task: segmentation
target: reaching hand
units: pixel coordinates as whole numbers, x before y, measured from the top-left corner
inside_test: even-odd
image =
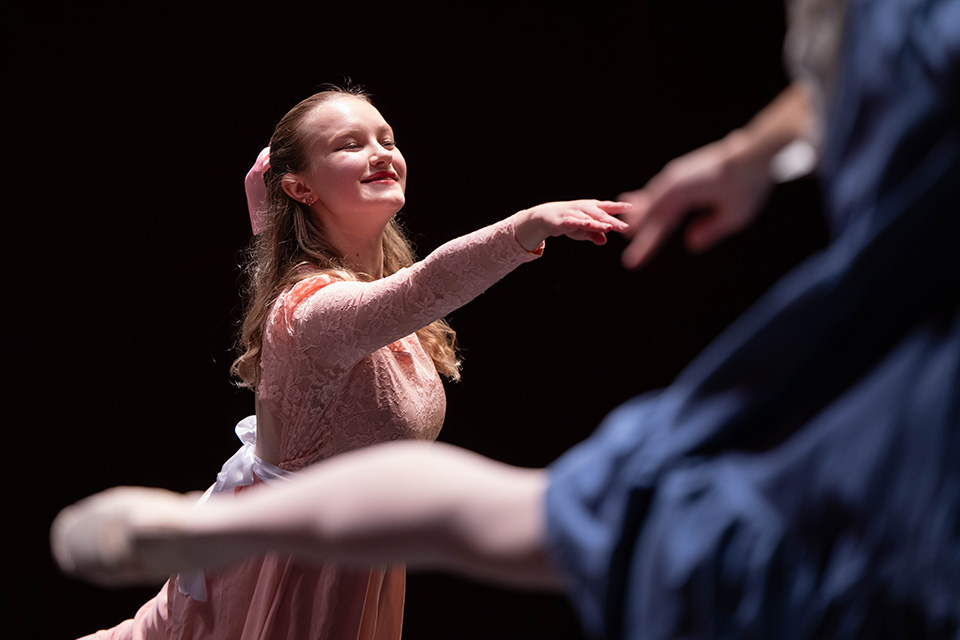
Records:
[[[708,249],[723,239],[743,229],[753,220],[772,188],[768,170],[768,158],[762,154],[756,154],[740,132],[735,132],[718,141],[707,145],[671,161],[641,189],[619,195],[620,199],[634,205],[624,216],[629,225],[626,235],[632,239],[622,256],[624,265],[629,268],[639,267],[650,258],[675,229],[693,210],[704,210],[705,214],[688,224],[685,235],[685,243],[689,251],[698,252]]]
[[[266,185],[264,179],[264,174],[269,168],[269,147],[265,147],[260,153],[257,159],[245,177],[245,188],[249,214],[254,235],[259,234],[264,225],[264,218],[267,206],[266,201]]]
[[[198,558],[191,559],[178,552],[176,531],[185,520],[197,499],[196,495],[187,496],[159,489],[132,487],[117,487],[90,497],[62,510],[52,523],[50,540],[53,556],[62,570],[105,586],[113,586],[161,581],[176,570],[202,566]]]
[[[607,231],[626,231],[627,224],[614,216],[624,212],[632,206],[628,203],[596,200],[577,200],[573,201],[545,203],[520,212],[515,227],[517,241],[528,251],[534,251],[547,237],[566,236],[575,240],[588,240],[598,245],[605,244]]]

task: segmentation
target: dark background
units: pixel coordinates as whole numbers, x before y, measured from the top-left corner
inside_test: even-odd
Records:
[[[409,166],[407,206],[401,215],[423,256],[444,241],[543,201],[584,197],[614,198],[621,191],[640,186],[670,159],[740,126],[786,84],[780,57],[784,13],[777,2],[637,2],[569,0],[552,2],[372,3],[348,8],[275,2],[228,8],[196,4],[54,5],[2,3],[5,112],[4,206],[5,415],[8,516],[2,624],[4,638],[72,638],[129,618],[157,588],[104,590],[60,576],[46,550],[49,522],[60,508],[89,494],[117,484],[154,485],[184,491],[205,488],[238,445],[232,426],[252,410],[252,395],[233,386],[227,376],[239,307],[239,254],[250,238],[242,178],[286,110],[326,82],[354,81],[368,88],[395,131]],[[825,240],[815,186],[808,179],[779,189],[753,229],[703,256],[690,257],[675,240],[643,271],[628,274],[619,265],[620,237],[602,248],[561,239],[549,241],[545,258],[520,269],[450,318],[464,347],[464,381],[448,387],[449,414],[441,439],[520,466],[543,466],[590,433],[610,408],[635,394],[664,385],[777,277]],[[514,592],[446,576],[418,573],[409,577],[405,627],[406,638],[579,638],[578,622],[563,598]]]

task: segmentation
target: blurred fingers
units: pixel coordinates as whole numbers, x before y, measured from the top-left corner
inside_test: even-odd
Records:
[[[698,253],[709,249],[730,236],[742,230],[745,225],[745,220],[738,216],[732,215],[728,209],[718,209],[690,222],[685,233],[685,242],[687,249],[694,253]]]
[[[622,255],[622,261],[625,267],[632,269],[642,266],[657,250],[675,224],[666,224],[660,219],[650,219],[635,230],[629,243]]]

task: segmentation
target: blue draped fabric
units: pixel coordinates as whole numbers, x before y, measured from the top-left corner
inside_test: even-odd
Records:
[[[849,0],[836,94],[830,109],[820,174],[834,236],[829,247],[792,271],[694,361],[669,388],[633,399],[611,413],[593,436],[551,465],[547,504],[548,541],[552,555],[568,577],[570,596],[588,633],[609,638],[960,638],[960,77],[960,0]]]

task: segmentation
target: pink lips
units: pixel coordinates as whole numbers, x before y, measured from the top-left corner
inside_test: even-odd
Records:
[[[373,174],[367,178],[361,181],[364,183],[376,182],[385,181],[390,181],[394,182],[398,180],[398,177],[396,173],[391,171],[381,171]]]

